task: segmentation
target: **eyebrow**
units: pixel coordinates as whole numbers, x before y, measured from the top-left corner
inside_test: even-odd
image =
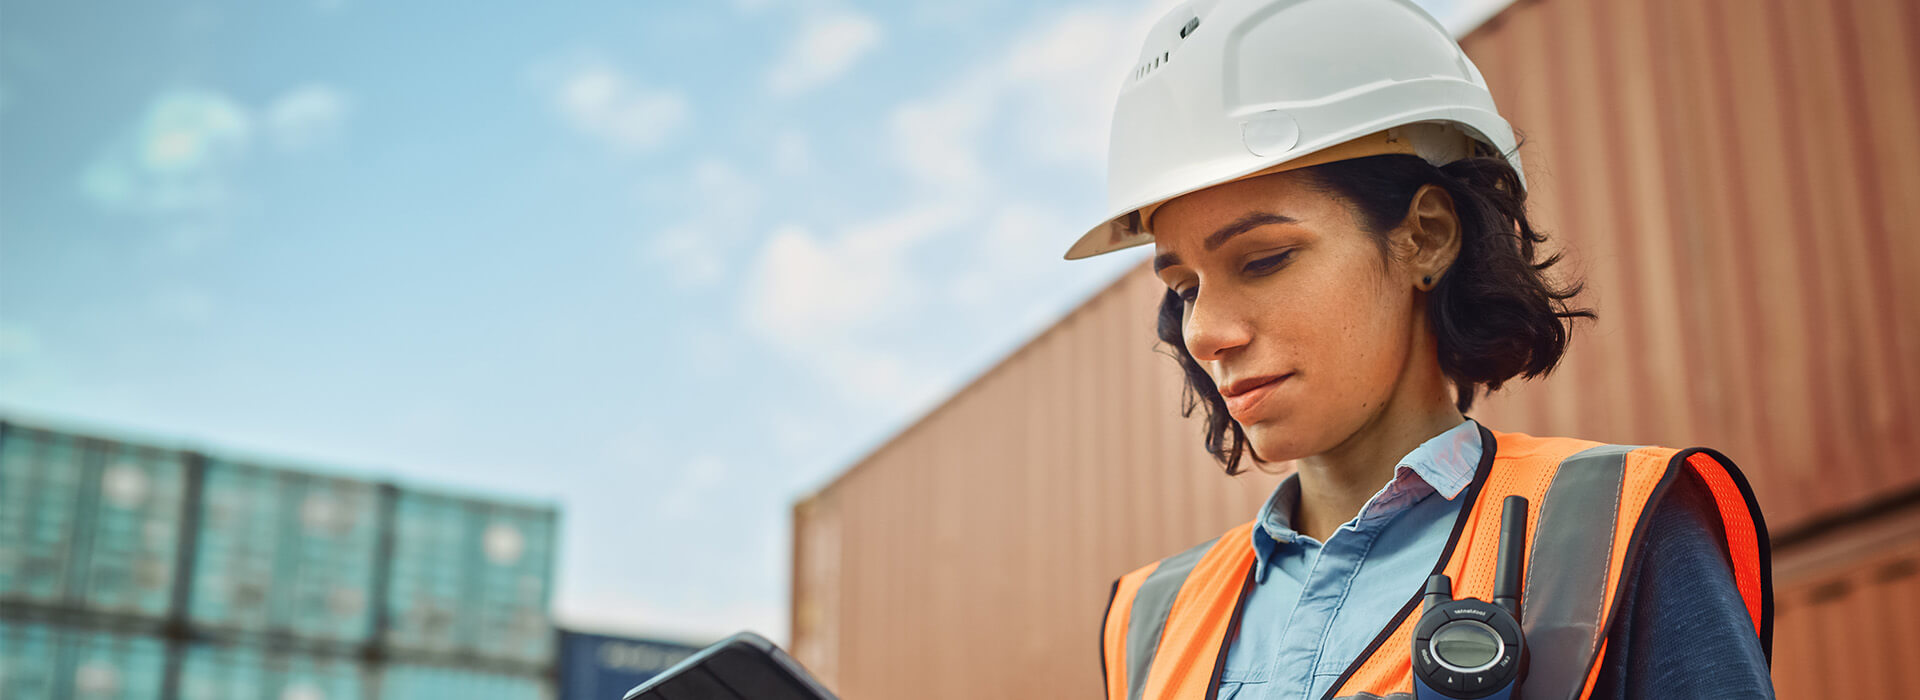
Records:
[[[1234,237],[1259,227],[1268,225],[1297,223],[1297,219],[1283,215],[1264,212],[1252,212],[1210,234],[1202,243],[1206,251],[1216,250]],[[1152,262],[1155,275],[1168,266],[1182,264],[1176,254],[1170,252],[1157,255]]]

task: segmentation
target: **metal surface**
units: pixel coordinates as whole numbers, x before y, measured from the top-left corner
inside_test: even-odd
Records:
[[[1920,30],[1920,6],[1898,0],[1794,2],[1546,0],[1516,5],[1464,41],[1525,137],[1537,222],[1571,250],[1570,268],[1585,271],[1600,321],[1578,329],[1573,350],[1553,380],[1494,396],[1475,416],[1495,428],[1626,443],[1718,446],[1749,476],[1775,533],[1855,507],[1883,493],[1920,485],[1920,473],[1903,460],[1920,449],[1920,277],[1900,272],[1920,266],[1920,197]]]
[[[260,645],[219,645],[197,644],[187,651],[179,694],[180,700],[254,700],[260,698],[276,700],[361,700],[368,697],[363,666],[350,657],[327,656],[272,650]]]
[[[1920,444],[1920,274],[1920,197],[1920,4],[1905,1],[1540,0],[1513,5],[1463,41],[1521,133],[1537,224],[1571,249],[1566,269],[1584,272],[1600,321],[1579,327],[1571,353],[1552,381],[1514,386],[1477,407],[1473,417],[1496,429],[1625,443],[1716,446],[1741,465],[1756,490],[1783,560],[1829,547],[1860,526],[1853,513],[1898,511],[1883,501],[1920,487]],[[1144,266],[1135,268],[794,509],[793,648],[797,657],[845,698],[1093,697],[1100,685],[1096,639],[1109,583],[1127,570],[1201,542],[1250,517],[1277,479],[1260,474],[1225,479],[1201,450],[1199,423],[1178,418],[1179,378],[1171,361],[1154,353],[1153,312],[1163,289]],[[1821,630],[1876,629],[1907,659],[1919,658],[1920,609],[1832,601]],[[1833,674],[1875,678],[1913,671],[1875,653],[1776,655],[1783,688],[1818,661]],[[1781,649],[1793,648],[1795,605],[1813,605],[1782,575]],[[1874,569],[1905,588],[1850,588],[1920,597],[1896,565]]]
[[[9,425],[0,436],[0,601],[93,609],[115,613],[160,616],[168,612],[173,581],[184,472],[179,454]]]
[[[102,631],[70,629],[51,625],[0,620],[0,698],[11,700],[144,700],[159,698],[166,646],[159,638]]]
[[[34,428],[0,420],[0,698],[357,700],[381,697],[450,697],[540,700],[553,695],[553,629],[547,616],[558,515],[555,508],[428,492]]]
[[[217,460],[206,464],[192,590],[191,615],[194,624],[250,631],[271,631],[324,640],[367,641],[372,633],[375,543],[378,533],[374,484]]]
[[[380,672],[379,696],[367,700],[411,700],[417,698],[444,698],[462,700],[553,700],[554,695],[549,678],[498,673],[469,668],[396,664],[387,667]]]
[[[553,655],[553,629],[547,615],[553,573],[553,543],[557,535],[557,512],[404,490],[397,497],[391,579],[386,592],[388,623],[385,642],[397,649],[543,663]]]
[[[1784,699],[1907,697],[1920,682],[1920,610],[1920,506],[1876,519],[1815,547],[1806,547],[1776,558],[1776,626],[1773,658],[1777,694]]]

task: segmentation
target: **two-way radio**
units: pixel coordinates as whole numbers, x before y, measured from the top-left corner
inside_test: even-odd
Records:
[[[1524,577],[1528,500],[1520,496],[1507,496],[1503,505],[1492,603],[1473,598],[1453,599],[1449,577],[1440,573],[1429,577],[1425,590],[1422,615],[1415,627],[1412,660],[1417,700],[1519,700],[1521,683],[1526,675],[1528,657],[1520,621]]]

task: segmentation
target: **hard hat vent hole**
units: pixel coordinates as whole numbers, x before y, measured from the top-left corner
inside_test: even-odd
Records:
[[[1168,62],[1170,59],[1170,52],[1163,52],[1162,56],[1153,58],[1139,66],[1133,75],[1133,79],[1137,81],[1144,78],[1154,70]]]
[[[1193,17],[1180,29],[1179,36],[1183,39],[1190,35],[1199,25],[1199,17]]]

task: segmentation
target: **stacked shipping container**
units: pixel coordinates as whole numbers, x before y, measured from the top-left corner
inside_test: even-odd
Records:
[[[555,509],[451,496],[0,423],[0,697],[12,700],[69,698],[147,700],[343,700],[450,697],[466,700],[540,700],[553,697],[554,630],[547,618],[557,521]]]

